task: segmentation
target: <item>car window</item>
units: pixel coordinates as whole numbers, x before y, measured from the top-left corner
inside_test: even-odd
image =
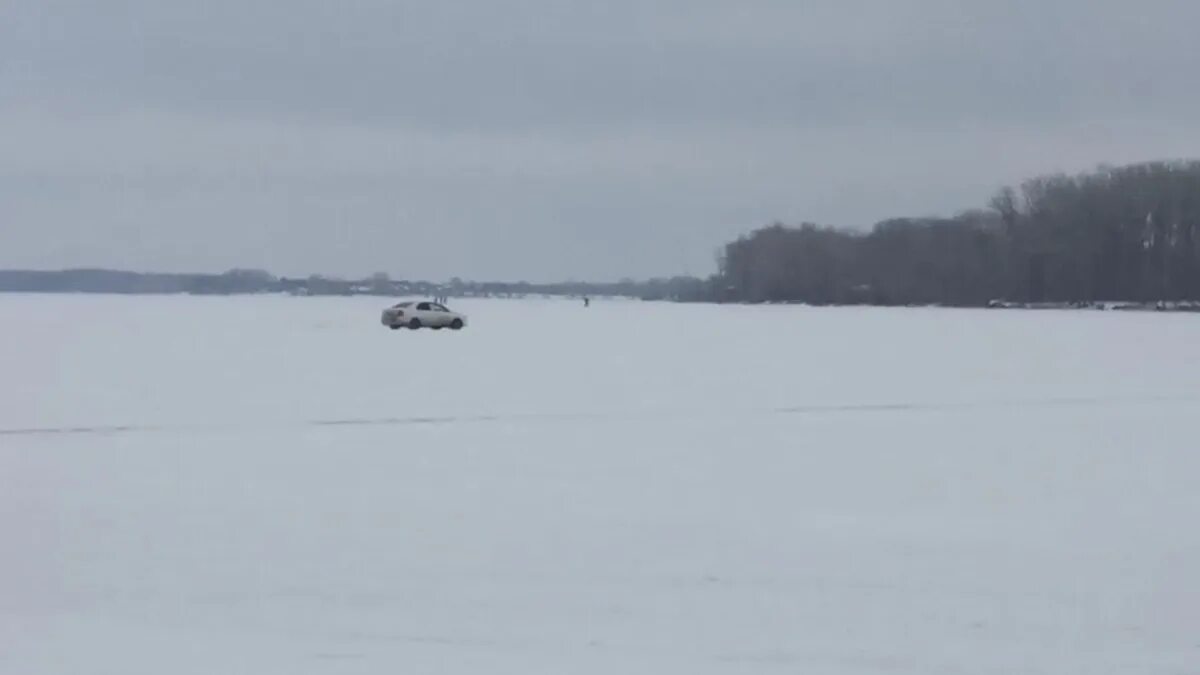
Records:
[[[432,304],[432,308],[434,311],[445,312],[449,311],[445,306],[438,304]]]
[[[431,307],[430,303],[420,303],[417,307],[418,310],[424,311],[428,311],[432,308]]]

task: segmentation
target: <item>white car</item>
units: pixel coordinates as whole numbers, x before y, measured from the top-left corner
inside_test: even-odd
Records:
[[[437,330],[444,328],[457,330],[466,327],[467,316],[451,311],[439,303],[421,301],[423,302],[406,302],[400,303],[383,311],[381,319],[382,324],[394,330],[404,327],[416,330],[425,326]]]

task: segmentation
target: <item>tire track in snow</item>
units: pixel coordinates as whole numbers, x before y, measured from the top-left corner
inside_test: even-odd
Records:
[[[817,404],[757,409],[679,410],[620,411],[581,413],[511,413],[507,414],[318,419],[299,422],[297,426],[335,428],[340,427],[394,426],[468,424],[514,421],[572,421],[691,417],[734,414],[751,415],[801,415],[859,413],[930,412],[1030,409],[1035,408],[1068,408],[1171,403],[1199,403],[1199,395],[1100,397],[1065,397],[953,402],[905,402],[850,404]],[[293,428],[297,425],[283,423],[278,425],[192,424],[160,425],[79,425],[55,427],[0,428],[0,436],[45,436],[110,435],[163,432],[260,430],[266,428]]]

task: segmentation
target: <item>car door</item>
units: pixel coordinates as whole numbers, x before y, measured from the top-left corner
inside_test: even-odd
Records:
[[[435,303],[431,303],[431,314],[435,323],[431,324],[442,327],[449,326],[452,320],[451,315],[448,309],[442,305]]]
[[[436,325],[437,315],[433,310],[433,303],[421,302],[416,305],[415,312],[415,316],[423,326],[432,326]]]

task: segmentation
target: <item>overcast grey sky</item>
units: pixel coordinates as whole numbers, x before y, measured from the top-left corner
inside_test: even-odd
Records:
[[[727,239],[775,219],[865,227],[886,216],[946,213],[983,204],[998,186],[1037,174],[1133,160],[1200,156],[1200,4],[1191,0],[640,0],[104,0],[0,0],[0,266],[44,268],[85,265],[168,271],[219,271],[236,266],[269,268],[277,273],[363,275],[382,270],[402,278],[600,279],[713,271],[713,251]]]

